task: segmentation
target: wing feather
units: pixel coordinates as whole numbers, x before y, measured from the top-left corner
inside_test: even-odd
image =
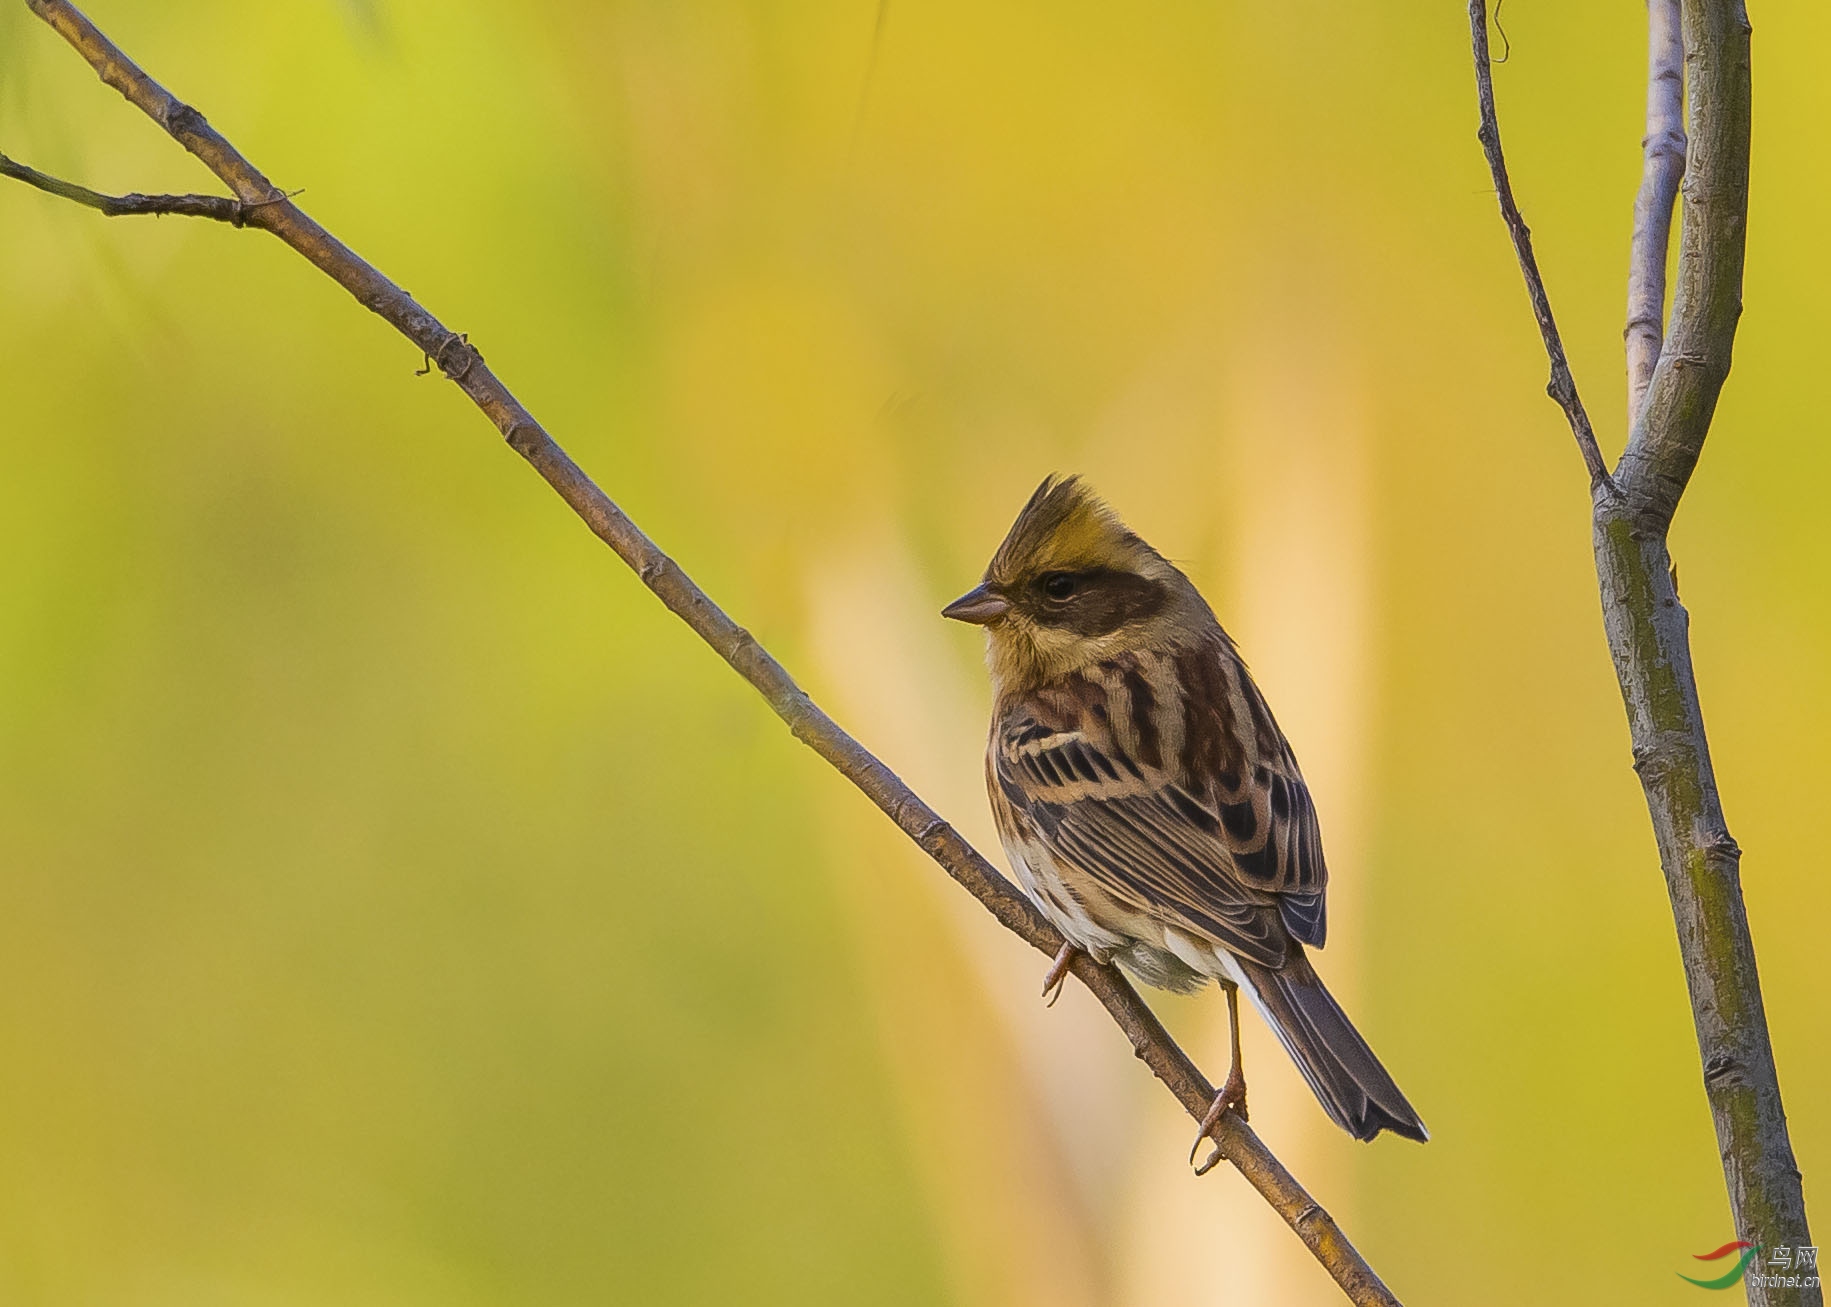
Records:
[[[1326,872],[1314,807],[1294,756],[1224,634],[1162,662],[1181,679],[1182,695],[1151,694],[1137,655],[1097,668],[1074,683],[1008,704],[992,740],[991,765],[1001,793],[1024,817],[1055,860],[1131,911],[1141,911],[1270,967],[1282,964],[1291,937],[1320,946],[1326,931]]]

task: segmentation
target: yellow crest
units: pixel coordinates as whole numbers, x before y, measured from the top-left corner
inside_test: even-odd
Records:
[[[988,568],[987,578],[995,584],[1007,585],[1042,572],[1137,568],[1148,560],[1162,559],[1076,476],[1050,476],[1042,482],[1018,516]]]

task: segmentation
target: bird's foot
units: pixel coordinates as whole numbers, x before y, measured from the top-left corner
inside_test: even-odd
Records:
[[[1053,1007],[1060,994],[1075,957],[1081,950],[1073,942],[1065,942],[1055,958],[1045,977],[1041,995],[1046,1000],[1046,1006]]]
[[[1237,1065],[1230,1069],[1229,1075],[1201,1123],[1189,1157],[1190,1164],[1194,1165],[1204,1141],[1208,1140],[1224,1114],[1232,1108],[1243,1122],[1248,1120],[1246,1085],[1242,1074]],[[1222,1150],[1217,1146],[1209,1157],[1194,1169],[1197,1176],[1204,1175],[1222,1160]]]

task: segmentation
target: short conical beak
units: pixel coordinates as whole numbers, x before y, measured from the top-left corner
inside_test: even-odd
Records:
[[[986,625],[1004,616],[1010,609],[1009,602],[991,589],[988,584],[982,584],[944,607],[941,613],[945,617],[975,625]]]

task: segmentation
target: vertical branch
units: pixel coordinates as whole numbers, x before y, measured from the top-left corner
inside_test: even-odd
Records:
[[[1663,343],[1666,265],[1672,214],[1684,168],[1686,140],[1683,124],[1683,53],[1679,0],[1646,0],[1649,36],[1646,130],[1642,143],[1644,160],[1642,181],[1635,200],[1630,256],[1625,342],[1627,370],[1629,426],[1638,419]]]
[[[1683,0],[1681,9],[1688,154],[1671,325],[1616,475],[1623,499],[1596,508],[1594,544],[1608,639],[1627,710],[1635,760],[1653,825],[1678,935],[1708,1097],[1738,1237],[1769,1246],[1811,1244],[1800,1175],[1790,1143],[1739,872],[1740,851],[1729,833],[1705,734],[1688,637],[1689,619],[1677,593],[1667,539],[1668,528],[1699,457],[1731,364],[1745,258],[1751,121],[1750,28],[1742,0]],[[1822,1304],[1818,1286],[1776,1286],[1752,1274],[1746,1280],[1750,1304]]]
[[[1678,598],[1666,533],[1697,462],[1731,363],[1745,260],[1751,116],[1750,31],[1743,0],[1679,0],[1682,57],[1673,62],[1670,0],[1650,0],[1649,177],[1641,192],[1650,222],[1636,226],[1630,315],[1654,324],[1638,352],[1630,323],[1631,387],[1640,367],[1651,369],[1610,494],[1593,495],[1593,541],[1606,632],[1629,723],[1635,768],[1641,779],[1675,921],[1709,1101],[1738,1238],[1769,1247],[1811,1245],[1801,1177],[1791,1149],[1739,876],[1740,851],[1729,834],[1708,749],[1688,637],[1689,617]],[[1669,335],[1657,341],[1665,247],[1654,184],[1659,131],[1652,124],[1674,101],[1666,70],[1682,65],[1688,138],[1678,264]],[[1483,142],[1557,376],[1562,363],[1535,263],[1525,246],[1499,146],[1487,56],[1485,1],[1469,0]],[[1823,1307],[1818,1284],[1777,1285],[1753,1272],[1744,1281],[1750,1304]],[[1590,462],[1581,409],[1555,392]]]

